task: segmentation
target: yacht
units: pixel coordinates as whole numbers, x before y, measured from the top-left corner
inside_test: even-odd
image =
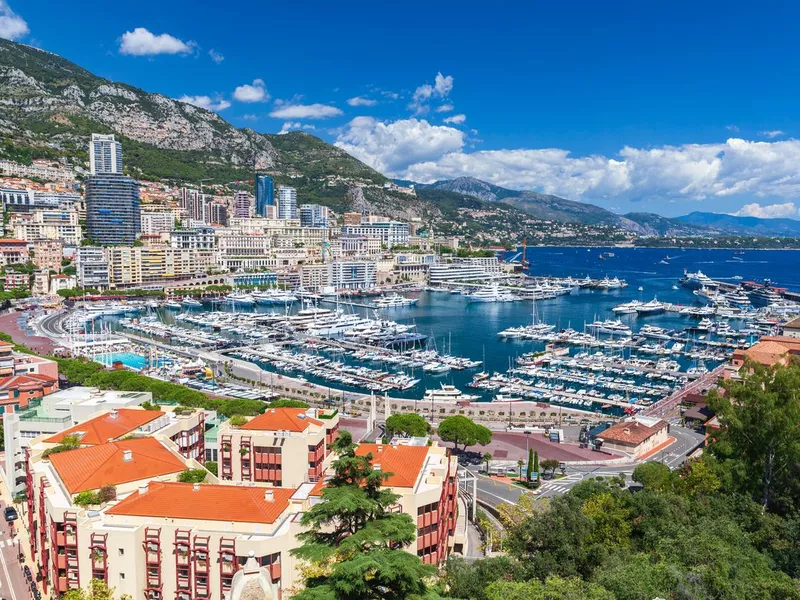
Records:
[[[289,292],[277,289],[268,289],[268,290],[253,292],[252,297],[256,303],[264,305],[281,304],[287,304],[297,301],[297,297],[293,294]]]
[[[746,307],[750,305],[750,300],[745,292],[741,289],[737,289],[728,293],[724,295],[725,300],[731,305],[739,307]]]
[[[234,292],[225,296],[224,302],[232,306],[254,306],[256,302],[255,301],[252,295],[246,293],[238,292]]]
[[[628,286],[627,282],[620,280],[617,276],[610,280],[607,276],[597,283],[596,288],[604,290],[621,289]]]
[[[342,314],[332,318],[326,318],[311,323],[308,327],[306,331],[309,335],[321,337],[327,337],[338,336],[359,327],[363,327],[372,323],[369,319],[366,319],[357,314]]]
[[[614,320],[596,321],[586,326],[589,329],[591,329],[598,333],[604,333],[612,335],[616,335],[631,336],[631,329],[618,319]]]
[[[433,402],[451,402],[470,401],[477,400],[479,396],[465,394],[463,393],[453,385],[441,384],[439,389],[426,389],[423,400]]]
[[[201,308],[203,303],[194,298],[190,297],[184,297],[181,302],[182,306],[189,308]]]
[[[497,394],[492,402],[505,403],[516,402],[520,402],[524,399],[520,396],[516,396],[508,394]]]
[[[669,332],[663,328],[657,326],[649,325],[645,325],[640,328],[638,333],[643,336],[649,338],[667,340],[671,339]]]
[[[779,303],[782,299],[778,292],[767,284],[749,292],[749,299],[753,306],[758,307],[765,307],[770,305]]]
[[[629,302],[620,304],[612,308],[612,312],[619,315],[622,314],[637,314],[638,308],[644,304],[641,301],[635,300]]]
[[[181,310],[182,308],[182,303],[176,300],[167,300],[164,305],[166,309]]]
[[[702,332],[707,332],[711,330],[714,326],[714,321],[708,318],[702,318],[695,326],[689,329]]]
[[[684,276],[678,282],[685,287],[692,290],[703,288],[718,288],[717,284],[710,278],[699,270],[695,273],[684,272]]]
[[[652,301],[645,303],[639,305],[636,309],[637,314],[642,316],[663,313],[666,309],[664,303],[659,302],[655,296]]]
[[[486,287],[481,288],[467,295],[468,301],[471,303],[504,302],[517,301],[519,297],[509,293],[500,290],[499,286],[496,282]]]
[[[394,293],[378,298],[375,302],[376,308],[389,308],[410,306],[414,305],[418,302],[418,298],[407,298],[396,293]]]

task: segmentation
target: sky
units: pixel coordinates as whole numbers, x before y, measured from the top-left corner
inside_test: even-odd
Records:
[[[583,2],[464,2],[407,0],[403,3],[230,0],[222,5],[201,0],[88,2],[83,0],[0,0],[0,36],[52,51],[101,76],[214,110],[235,125],[270,134],[300,129],[334,143],[388,176],[422,182],[470,175],[508,188],[538,191],[596,204],[620,213],[635,211],[675,216],[697,210],[756,216],[800,218],[800,77],[800,48],[796,33],[800,3],[764,1]]]

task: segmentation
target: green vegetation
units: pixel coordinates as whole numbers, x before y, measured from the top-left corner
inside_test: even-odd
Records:
[[[438,435],[443,441],[454,443],[454,449],[458,451],[458,446],[462,445],[465,452],[468,447],[478,444],[485,445],[490,444],[492,437],[492,432],[487,427],[477,424],[467,417],[460,415],[456,415],[443,419],[438,427]]]
[[[289,399],[278,399],[269,403],[269,408],[291,408],[306,409],[310,407],[310,405],[302,401]]]
[[[422,416],[415,414],[397,414],[391,416],[386,420],[385,429],[385,433],[386,437],[391,438],[397,435],[401,435],[405,437],[420,437],[428,435],[431,429],[430,425]]]
[[[81,492],[76,495],[74,499],[75,504],[84,507],[102,504],[111,501],[116,500],[116,488],[113,486],[105,486],[96,491],[86,490]]]
[[[240,427],[245,425],[248,421],[245,416],[237,415],[231,416],[229,421],[231,426],[236,427]]]
[[[92,578],[88,586],[83,589],[76,589],[70,590],[63,594],[63,600],[116,600],[115,593],[115,588],[109,586],[103,580]],[[130,596],[124,594],[118,597],[118,600],[131,600]]]
[[[395,600],[433,598],[437,597],[427,588],[426,579],[434,574],[435,568],[423,564],[417,556],[402,549],[416,538],[416,524],[410,515],[392,511],[400,496],[382,486],[389,474],[371,467],[372,456],[357,456],[350,432],[343,431],[332,447],[337,456],[333,463],[334,474],[322,491],[323,502],[314,505],[302,515],[301,523],[308,529],[297,536],[303,544],[291,553],[309,565],[305,572],[305,588],[293,597],[299,600],[357,600],[390,599]]]
[[[46,458],[51,455],[75,449],[80,447],[80,438],[76,435],[65,435],[59,444],[42,452],[42,458]]]
[[[204,464],[205,468],[214,475],[218,477],[218,463],[215,461],[206,461]]]
[[[503,541],[506,558],[480,560],[471,565],[455,557],[448,562],[441,581],[443,593],[449,597],[482,600],[507,600],[520,598],[649,600],[653,598],[743,600],[800,599],[800,496],[797,476],[800,454],[800,361],[794,360],[789,367],[769,368],[746,364],[742,381],[725,381],[726,396],[712,395],[710,400],[723,426],[715,432],[706,453],[675,471],[655,461],[637,466],[632,479],[642,485],[642,491],[630,493],[620,478],[584,480],[565,495],[545,502],[522,499],[518,506],[501,507],[499,516],[506,529]]]
[[[209,471],[205,469],[187,469],[179,474],[178,481],[184,483],[200,483],[204,482],[207,476]]]
[[[781,249],[800,249],[800,238],[792,237],[763,237],[740,235],[683,237],[638,237],[633,240],[634,246],[655,248],[664,247],[701,248]]]

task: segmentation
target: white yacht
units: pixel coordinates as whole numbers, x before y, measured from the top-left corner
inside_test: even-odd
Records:
[[[182,308],[182,303],[176,300],[167,300],[164,305],[166,309],[181,310]]]
[[[396,293],[394,293],[378,298],[375,302],[376,308],[389,308],[409,306],[415,305],[419,300],[416,298],[407,298]]]
[[[612,308],[612,312],[616,314],[636,314],[638,309],[643,303],[637,300],[634,300],[629,302],[620,304]]]
[[[500,289],[498,283],[494,283],[486,287],[477,290],[472,293],[467,295],[468,301],[472,303],[485,302],[507,302],[519,300],[518,296],[502,291]]]
[[[240,292],[232,292],[226,296],[224,300],[226,304],[234,306],[255,306],[255,301],[252,295],[246,293]]]
[[[703,288],[708,288],[712,289],[718,287],[716,283],[709,277],[699,270],[695,273],[690,273],[685,271],[683,278],[680,279],[679,283],[685,287],[693,290]]]
[[[201,308],[203,303],[194,298],[188,296],[183,298],[181,302],[182,306],[189,308]]]
[[[666,306],[662,303],[658,301],[655,296],[652,301],[645,303],[639,305],[636,309],[637,314],[642,316],[662,313],[666,310]]]
[[[492,402],[505,403],[516,402],[520,402],[524,399],[520,396],[516,396],[508,394],[497,394]]]
[[[669,333],[663,328],[657,326],[649,325],[649,324],[641,327],[638,333],[643,336],[649,338],[667,340],[671,339]]]
[[[477,400],[479,396],[465,394],[463,393],[453,385],[441,384],[440,389],[427,389],[424,394],[423,401],[440,402],[449,402],[470,401]]]
[[[630,336],[632,332],[630,328],[618,319],[614,320],[596,321],[590,324],[586,325],[587,329],[591,329],[598,333],[603,333],[613,335],[617,335]]]
[[[278,304],[288,304],[297,301],[297,297],[293,293],[277,289],[270,289],[262,291],[256,291],[251,295],[257,304],[267,305]]]

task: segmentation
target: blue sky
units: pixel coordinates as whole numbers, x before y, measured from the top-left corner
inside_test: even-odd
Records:
[[[231,0],[223,5],[183,1],[120,0],[100,5],[82,0],[0,0],[0,35],[53,51],[105,77],[210,107],[232,123],[270,133],[299,127],[338,145],[389,175],[423,181],[469,174],[507,187],[536,190],[596,203],[620,212],[639,210],[675,215],[697,210],[798,217],[800,156],[797,70],[800,54],[794,29],[800,15],[798,3],[690,2],[569,2],[402,2],[266,2]]]

